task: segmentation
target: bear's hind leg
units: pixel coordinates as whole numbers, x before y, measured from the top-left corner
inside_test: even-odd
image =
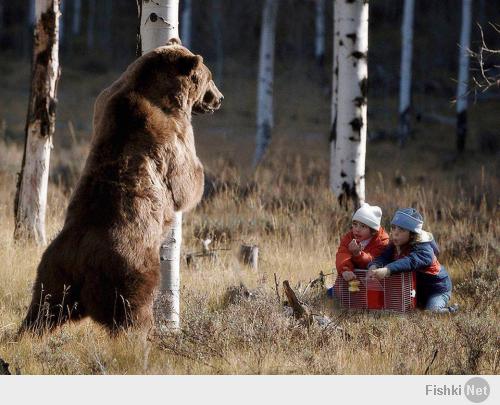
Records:
[[[29,332],[39,335],[52,330],[70,320],[78,320],[85,316],[84,310],[78,302],[78,293],[77,289],[69,285],[62,283],[58,286],[50,285],[50,289],[46,288],[44,283],[37,279],[33,291],[32,300],[30,304],[26,315],[19,330],[20,333]]]

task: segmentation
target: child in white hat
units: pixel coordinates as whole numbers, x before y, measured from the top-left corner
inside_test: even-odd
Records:
[[[353,214],[351,228],[342,238],[336,256],[336,267],[339,275],[343,277],[345,281],[350,281],[356,278],[353,269],[367,269],[370,262],[384,251],[389,242],[389,237],[385,230],[380,226],[382,214],[381,208],[377,206],[372,206],[364,202],[359,209]]]

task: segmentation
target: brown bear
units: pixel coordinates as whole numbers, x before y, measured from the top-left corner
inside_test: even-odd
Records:
[[[223,99],[201,57],[192,53],[178,42],[174,40],[140,57],[128,67],[118,80],[100,94],[95,103],[93,132],[90,151],[82,175],[70,200],[63,228],[45,251],[39,264],[31,303],[20,330],[41,333],[69,320],[76,320],[89,316],[112,332],[132,325],[142,327],[152,325],[152,308],[153,296],[160,279],[160,243],[171,225],[175,211],[187,211],[196,206],[202,196],[204,181],[203,167],[196,154],[191,118],[192,113],[208,113],[218,109]]]

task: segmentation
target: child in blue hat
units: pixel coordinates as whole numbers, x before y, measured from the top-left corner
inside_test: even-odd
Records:
[[[382,279],[392,274],[415,271],[417,283],[417,305],[425,309],[436,312],[454,312],[457,307],[447,307],[451,296],[452,286],[451,280],[445,268],[438,261],[436,256],[440,253],[438,247],[431,233],[422,230],[423,219],[420,213],[411,207],[397,210],[391,222],[390,243],[380,256],[375,259],[368,265],[368,276]]]

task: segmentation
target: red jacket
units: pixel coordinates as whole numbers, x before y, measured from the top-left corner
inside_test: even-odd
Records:
[[[389,236],[381,226],[379,230],[372,238],[366,247],[361,252],[358,256],[353,256],[348,247],[349,243],[354,239],[353,231],[350,231],[342,237],[339,247],[336,254],[336,267],[339,274],[343,272],[343,268],[346,267],[351,271],[356,268],[361,269],[367,269],[368,265],[371,261],[382,253],[389,243]]]

